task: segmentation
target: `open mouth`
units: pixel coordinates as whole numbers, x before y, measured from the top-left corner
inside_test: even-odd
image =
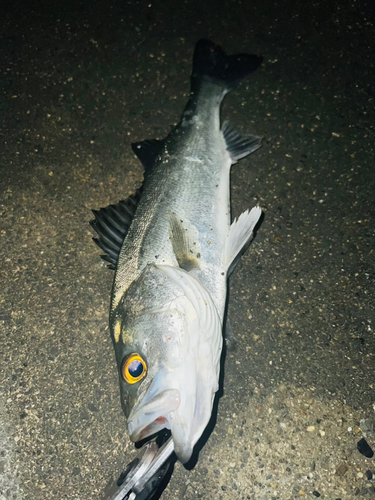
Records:
[[[140,441],[153,435],[165,428],[171,430],[174,446],[174,450],[178,458],[182,463],[186,463],[190,459],[196,442],[207,423],[206,419],[201,416],[197,410],[195,398],[191,397],[181,401],[181,395],[179,389],[165,389],[158,393],[150,388],[139,405],[132,410],[128,418],[128,430],[130,438],[134,442]]]
[[[164,429],[169,429],[169,431],[171,427],[168,419],[163,416],[159,417],[153,422],[144,428],[141,432],[137,434],[131,435],[131,439],[135,442],[140,441],[150,436],[155,434]]]
[[[135,442],[143,439],[165,428],[171,429],[172,423],[172,413],[180,407],[180,392],[176,389],[169,389],[161,392],[155,395],[151,394],[146,394],[139,406],[133,409],[128,418],[128,427],[130,438]]]

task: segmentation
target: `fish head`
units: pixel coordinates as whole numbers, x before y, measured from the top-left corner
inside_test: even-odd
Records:
[[[222,344],[222,327],[220,317],[210,295],[198,280],[182,269],[168,266],[148,265],[127,291],[111,317],[111,326],[120,377],[121,401],[127,420],[130,438],[135,442],[145,438],[165,428],[171,430],[175,451],[181,463],[186,463],[190,458],[194,447],[211,417],[214,395],[218,388],[219,369]]]

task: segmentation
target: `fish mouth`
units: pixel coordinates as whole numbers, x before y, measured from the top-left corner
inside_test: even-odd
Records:
[[[190,384],[181,386],[176,381],[179,377],[173,374],[174,384],[170,373],[163,368],[155,377],[141,400],[131,411],[128,418],[128,431],[131,441],[136,442],[142,440],[160,431],[165,428],[171,430],[175,453],[182,463],[188,462],[193,452],[193,448],[207,424],[211,414],[213,396],[211,392],[202,392],[191,373]]]
[[[179,408],[181,401],[180,392],[176,389],[167,389],[154,395],[146,393],[140,405],[133,409],[130,414],[128,420],[128,429],[131,441],[136,442],[146,438],[158,432],[164,428],[171,429],[173,420],[172,413]]]
[[[186,406],[186,402],[181,400],[180,390],[176,389],[167,389],[159,393],[150,399],[147,393],[140,405],[131,412],[128,419],[128,428],[130,439],[134,442],[142,440],[160,431],[165,428],[171,430],[172,437],[174,445],[174,450],[179,460],[183,463],[188,462],[191,457],[194,446],[202,430],[200,425],[196,423],[191,411]],[[203,425],[204,428],[207,421]]]

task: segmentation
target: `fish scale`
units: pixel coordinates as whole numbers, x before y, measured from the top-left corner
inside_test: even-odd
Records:
[[[220,260],[230,223],[229,198],[229,171],[231,163],[219,125],[219,119],[215,120],[215,127],[212,127],[212,109],[217,113],[217,97],[213,95],[209,104],[205,103],[201,110],[198,103],[197,112],[202,123],[206,115],[210,118],[203,129],[193,121],[182,129],[179,127],[167,141],[166,151],[155,165],[153,172],[146,182],[143,194],[130,230],[128,239],[124,243],[119,258],[119,270],[116,276],[112,310],[116,307],[118,301],[135,277],[150,263],[176,264],[168,230],[168,211],[173,211],[183,219],[194,221],[200,236],[201,253],[200,270],[195,271],[201,281],[209,290],[214,297],[218,308],[222,310],[225,299],[226,277],[222,275]],[[163,193],[162,200],[155,199],[155,191]],[[138,252],[142,252],[142,258],[133,255]],[[200,161],[185,160],[187,157],[194,158]]]

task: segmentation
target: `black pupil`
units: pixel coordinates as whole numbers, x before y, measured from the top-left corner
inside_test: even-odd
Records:
[[[133,378],[137,378],[143,374],[144,368],[142,364],[139,360],[133,360],[129,365],[128,369],[129,373]]]

